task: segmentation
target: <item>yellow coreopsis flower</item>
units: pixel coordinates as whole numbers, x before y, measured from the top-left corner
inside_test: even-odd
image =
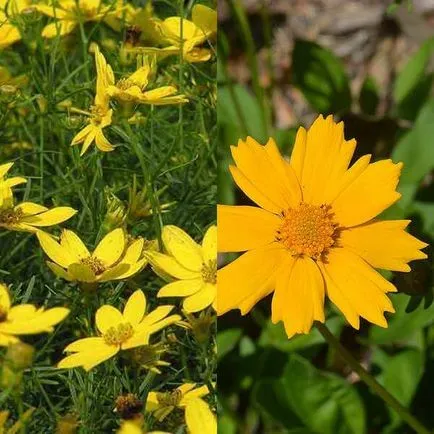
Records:
[[[24,202],[14,206],[12,187],[26,182],[26,179],[21,177],[4,178],[14,163],[8,163],[0,166],[0,228],[15,231],[19,231],[36,232],[39,228],[52,226],[63,222],[75,215],[77,211],[69,207],[57,207],[50,209],[32,202]]]
[[[325,293],[342,312],[353,327],[358,328],[360,316],[379,326],[388,327],[383,312],[395,312],[387,293],[396,291],[394,285],[381,276],[374,268],[402,271],[411,271],[408,262],[427,257],[420,250],[427,245],[405,232],[409,220],[381,221],[374,218],[399,199],[400,195],[396,190],[402,163],[395,164],[389,159],[370,164],[370,155],[362,156],[349,168],[356,145],[355,140],[344,140],[343,123],[334,123],[332,116],[325,118],[319,116],[308,131],[299,128],[290,161],[284,160],[272,138],[263,147],[250,137],[231,149],[236,165],[229,168],[238,186],[260,207],[219,205],[218,210],[218,251],[223,252],[247,252],[217,272],[219,284],[217,310],[219,315],[238,307],[244,315],[261,299],[274,291],[272,303],[272,322],[283,321],[288,338],[297,333],[308,333],[314,321],[324,322],[324,303]]]
[[[56,19],[56,21],[47,25],[43,30],[42,36],[46,38],[52,38],[58,35],[63,36],[72,32],[80,23],[102,21],[111,16],[118,14],[121,8],[118,4],[114,9],[113,5],[103,6],[101,0],[61,0],[57,2],[52,2],[52,5],[37,5],[35,6],[38,11],[48,16]]]
[[[146,299],[144,294],[141,290],[137,290],[129,298],[122,313],[117,309],[107,304],[98,309],[95,318],[96,326],[101,335],[97,337],[90,337],[78,340],[67,346],[64,351],[73,354],[66,357],[58,363],[58,368],[73,368],[82,366],[87,371],[101,363],[113,357],[119,352],[148,344],[151,335],[176,322],[180,319],[179,315],[169,315],[174,306],[160,306],[146,315]]]
[[[160,422],[164,420],[175,408],[184,409],[188,406],[191,401],[205,396],[209,394],[209,388],[205,385],[196,388],[196,383],[185,383],[174,390],[169,392],[155,392],[153,391],[149,392],[146,403],[146,411],[153,414],[154,417]]]
[[[206,402],[199,398],[195,398],[190,400],[187,404],[185,411],[185,416],[186,422],[188,429],[189,434],[201,434],[205,433],[210,434],[217,434],[217,421],[215,416],[211,410]]]
[[[183,95],[175,95],[177,92],[177,88],[173,86],[164,86],[147,91],[145,90],[149,83],[149,79],[152,74],[156,64],[145,57],[144,64],[128,77],[121,79],[114,85],[108,86],[107,91],[108,95],[124,102],[133,102],[139,104],[160,105],[179,104],[188,102],[188,99]]]
[[[129,243],[122,228],[117,228],[106,235],[100,242],[92,253],[88,249],[82,241],[73,231],[67,230],[62,231],[59,242],[53,236],[41,231],[36,233],[41,247],[50,259],[47,264],[57,276],[69,281],[79,282],[83,284],[85,288],[94,288],[97,283],[128,278],[140,271],[147,263],[147,259],[141,257],[144,246],[144,240],[140,238]]]
[[[113,111],[109,105],[109,97],[107,94],[107,88],[114,84],[114,76],[112,68],[107,64],[106,60],[99,50],[98,46],[95,46],[95,59],[97,76],[96,85],[96,94],[93,105],[90,110],[89,117],[89,124],[76,134],[71,143],[72,146],[83,143],[82,149],[80,155],[83,155],[94,141],[98,149],[104,152],[109,152],[115,150],[114,146],[110,143],[104,135],[103,129],[111,124]]]
[[[162,287],[158,293],[157,297],[185,297],[183,304],[185,311],[190,313],[202,310],[214,303],[217,291],[216,282],[217,260],[217,226],[211,226],[205,234],[202,245],[197,244],[191,237],[178,227],[170,225],[163,227],[162,238],[167,254],[153,251],[146,254],[156,271],[169,275],[177,280]]]
[[[15,24],[11,22],[11,18],[13,19],[16,17],[31,5],[31,0],[0,0],[0,49],[6,48],[22,39],[19,29]]]
[[[182,50],[184,60],[192,63],[209,61],[212,53],[210,49],[199,47],[206,41],[214,38],[217,31],[217,15],[216,11],[203,5],[198,4],[192,8],[192,21],[179,17],[170,17],[160,22],[155,23],[160,35],[161,41],[169,45],[163,48],[147,47],[141,47],[133,48],[132,51],[148,53],[153,53],[160,57],[179,54]]]
[[[11,306],[11,301],[7,287],[0,283],[0,346],[7,346],[19,342],[18,335],[30,335],[53,331],[53,327],[64,319],[69,313],[69,309],[61,307],[53,308],[45,310],[44,308],[37,308],[31,304],[23,304],[15,306]]]

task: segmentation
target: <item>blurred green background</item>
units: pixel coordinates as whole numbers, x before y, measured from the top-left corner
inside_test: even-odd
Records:
[[[332,114],[344,121],[346,138],[357,138],[358,145],[355,158],[367,153],[373,154],[373,159],[391,158],[405,163],[399,188],[403,198],[387,212],[387,218],[411,218],[410,231],[429,244],[434,237],[434,97],[433,93],[434,63],[434,2],[420,0],[399,2],[364,0],[221,0],[219,6],[218,71],[219,173],[219,204],[246,204],[250,202],[234,185],[228,171],[231,160],[229,147],[248,134],[263,143],[272,135],[285,155],[290,153],[298,125],[308,127],[319,113]],[[218,372],[221,412],[218,434],[253,433],[341,434],[390,433],[412,433],[410,429],[348,369],[325,343],[317,331],[288,340],[281,325],[273,325],[270,320],[271,297],[260,302],[246,318],[233,311],[219,319],[218,347],[219,367]],[[430,429],[434,428],[434,316],[431,251],[428,247],[429,260],[412,263],[412,273],[386,273],[400,292],[391,296],[397,314],[389,315],[389,329],[383,329],[363,323],[359,332],[350,328],[341,315],[328,306],[328,326],[357,359],[403,404]],[[220,257],[220,266],[232,259],[229,255]]]

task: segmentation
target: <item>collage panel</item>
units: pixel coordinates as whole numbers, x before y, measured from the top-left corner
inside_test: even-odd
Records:
[[[217,255],[216,198],[217,151],[216,96],[216,51],[217,17],[215,1],[29,0],[0,0],[0,433],[70,434],[217,433],[216,404],[216,316],[215,312]]]

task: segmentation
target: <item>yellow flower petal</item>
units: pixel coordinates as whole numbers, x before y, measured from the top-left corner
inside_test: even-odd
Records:
[[[246,314],[251,308],[256,303],[270,293],[274,289],[275,283],[276,265],[281,261],[285,254],[284,250],[275,243],[264,248],[252,250],[244,254],[234,261],[218,271],[217,311],[219,315],[226,313],[229,310],[237,308],[240,309],[242,314]]]
[[[81,339],[75,341],[67,346],[64,350],[64,352],[84,352],[91,351],[101,346],[105,346],[105,340],[101,337],[90,337]]]
[[[117,309],[109,305],[104,305],[97,310],[95,319],[96,321],[96,325],[98,329],[101,333],[105,333],[108,329],[112,327],[116,327],[121,323],[122,323],[124,319],[122,313]]]
[[[218,217],[218,251],[223,252],[238,252],[250,250],[265,246],[275,241],[276,233],[282,220],[277,216],[260,208],[247,206],[236,206],[218,205],[217,211]]]
[[[209,394],[209,390],[207,385],[204,385],[199,387],[188,390],[185,391],[182,399],[180,403],[180,406],[186,406],[189,402],[190,401],[194,399],[201,398],[208,395]]]
[[[169,225],[163,227],[162,237],[165,248],[169,254],[175,258],[179,264],[180,264],[185,268],[192,271],[200,271],[202,268],[203,260],[201,248],[185,231],[175,226]]]
[[[37,237],[41,247],[50,259],[62,267],[67,268],[78,259],[69,251],[65,249],[50,235],[42,231],[37,231]]]
[[[144,245],[144,240],[143,238],[139,238],[131,243],[132,244],[129,244],[123,257],[122,260],[123,263],[133,264],[137,262],[139,259],[142,253]]]
[[[65,221],[69,219],[74,216],[78,211],[74,209],[69,207],[57,207],[33,216],[24,216],[21,220],[23,223],[37,227],[46,227],[56,225]]]
[[[324,297],[325,291],[323,279],[320,270],[314,261],[308,257],[299,257],[295,259],[289,255],[287,255],[286,261],[282,263],[277,276],[276,283],[276,288],[273,296],[272,305],[272,321],[275,323],[281,320],[284,322],[285,330],[289,338],[298,333],[309,333],[313,323],[315,320],[324,322]]]
[[[105,361],[109,359],[118,353],[119,347],[115,346],[106,345],[99,347],[94,351],[89,351],[76,353],[68,356],[63,359],[58,363],[57,367],[60,369],[68,369],[82,366],[87,371],[91,370],[92,368]]]
[[[68,34],[72,32],[77,26],[77,22],[73,21],[61,20],[49,24],[45,26],[42,32],[42,36],[49,39],[54,38],[58,36],[63,36]]]
[[[189,296],[199,291],[204,284],[203,280],[200,278],[197,279],[181,280],[170,283],[162,287],[158,292],[157,297],[182,297]]]
[[[0,309],[5,310],[7,313],[10,309],[11,305],[11,301],[9,293],[7,286],[1,283],[0,284]]]
[[[26,179],[22,177],[11,177],[13,178],[9,178],[4,181],[6,186],[10,188],[22,184],[27,183],[27,179]]]
[[[396,288],[373,269],[362,259],[355,254],[348,250],[340,248],[332,249],[327,256],[327,262],[320,265],[323,271],[326,283],[328,297],[342,312],[353,327],[358,328],[358,320],[357,315],[366,319],[372,323],[383,327],[387,327],[387,322],[384,316],[384,312],[394,312],[393,305],[385,293],[396,291]]]
[[[202,255],[205,263],[208,263],[210,261],[217,261],[217,226],[212,224],[208,229],[204,236],[202,244]]]
[[[356,145],[355,140],[345,141],[343,131],[343,122],[335,123],[331,115],[325,119],[320,115],[308,130],[307,134],[302,130],[298,135],[291,160],[291,164],[296,172],[303,191],[303,201],[312,204],[320,204],[324,202],[324,196],[328,184],[333,182],[341,177],[348,167]]]
[[[107,267],[112,265],[119,260],[121,256],[125,249],[125,235],[123,229],[119,228],[114,230],[105,236],[98,245],[93,253],[93,256],[101,260]]]
[[[4,334],[0,331],[0,347],[3,346],[8,346],[15,343],[20,342],[20,341],[17,337],[12,335]]]
[[[213,304],[216,297],[217,290],[217,286],[209,283],[206,283],[199,291],[192,295],[186,298],[183,303],[183,307],[186,312],[191,313],[198,312],[204,309]]]
[[[396,271],[402,271],[407,272],[411,270],[408,262],[417,259],[424,259],[428,256],[419,250],[427,246],[427,244],[422,242],[404,231],[410,221],[408,220],[397,220],[395,221],[377,221],[368,223],[342,231],[340,237],[340,244],[344,247],[348,248],[360,256],[374,268],[378,268]]]
[[[78,144],[84,141],[89,134],[94,130],[94,126],[90,124],[87,125],[75,135],[71,143],[71,146]]]
[[[195,4],[192,9],[192,20],[194,24],[198,27],[207,35],[211,36],[217,32],[217,12],[210,8],[201,4]]]
[[[184,267],[178,262],[173,258],[167,255],[152,251],[152,252],[147,251],[145,255],[149,260],[154,267],[161,270],[165,273],[170,275],[178,279],[193,279],[197,278],[202,274],[197,271],[192,271]]]
[[[25,202],[18,204],[15,208],[16,210],[20,210],[25,215],[31,215],[38,214],[49,210],[44,206],[35,203],[29,202]]]
[[[217,423],[215,415],[211,411],[208,406],[203,400],[197,398],[190,401],[187,406],[185,412],[185,416],[188,429],[190,434],[201,434],[206,433],[213,434],[217,434]]]
[[[402,163],[395,164],[390,160],[381,160],[368,166],[346,189],[342,191],[334,201],[332,205],[335,217],[341,226],[349,227],[364,223],[375,217],[398,200],[401,195],[396,190],[397,185],[402,166]]]
[[[95,139],[95,143],[98,149],[103,152],[110,152],[115,150],[115,148],[107,139],[103,133],[102,129],[97,129],[96,132]]]
[[[61,234],[60,239],[60,245],[67,250],[74,252],[74,254],[78,259],[82,259],[87,258],[91,255],[89,251],[85,245],[79,237],[73,231],[64,229]]]
[[[64,279],[70,281],[74,280],[72,276],[63,268],[57,264],[49,261],[47,261],[47,264],[49,268],[53,271],[56,276]]]
[[[232,154],[238,169],[250,183],[246,183],[241,177],[233,178],[240,188],[254,201],[260,206],[265,209],[276,214],[291,207],[298,205],[301,200],[301,193],[299,185],[294,172],[281,156],[274,141],[270,140],[266,146],[260,146],[252,137],[247,137],[245,142],[240,140],[237,147],[231,147]],[[234,175],[233,169],[231,169],[232,174]],[[266,198],[265,202],[262,196]]]
[[[124,308],[123,315],[125,321],[130,323],[134,327],[139,324],[141,320],[142,320],[146,310],[146,299],[144,294],[142,290],[137,290],[130,296]]]
[[[163,319],[173,310],[174,306],[170,305],[164,305],[158,307],[154,310],[145,316],[137,328],[137,332],[142,332],[146,330],[146,328],[159,321]]]
[[[64,320],[69,313],[69,309],[58,307],[39,312],[34,312],[33,314],[23,311],[17,313],[16,309],[21,306],[16,306],[11,308],[8,322],[0,324],[0,331],[11,334],[37,334],[43,332],[47,332],[52,330],[53,326]],[[13,320],[11,315],[11,313],[13,316]]]
[[[81,282],[85,282],[90,283],[96,281],[96,276],[94,272],[89,265],[81,263],[74,263],[69,266],[67,270],[68,274],[73,278],[71,279]]]
[[[7,163],[0,165],[0,178],[6,177],[5,176],[12,167],[15,164],[12,162],[8,163]]]

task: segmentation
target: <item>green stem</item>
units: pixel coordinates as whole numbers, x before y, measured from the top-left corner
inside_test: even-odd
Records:
[[[260,82],[260,76],[258,64],[256,48],[253,35],[246,14],[245,9],[240,0],[227,0],[228,3],[239,26],[241,37],[243,38],[248,61],[250,67],[252,78],[252,86],[261,108],[262,119],[265,130],[266,136],[269,136],[271,128],[271,123],[270,112],[265,95],[265,94]]]
[[[315,322],[315,326],[330,346],[334,348],[339,356],[358,374],[362,381],[390,407],[398,414],[400,418],[404,421],[419,434],[430,434],[431,432],[423,425],[394,397],[366,370],[359,363],[353,356],[339,341],[330,331],[325,324],[319,322]]]

